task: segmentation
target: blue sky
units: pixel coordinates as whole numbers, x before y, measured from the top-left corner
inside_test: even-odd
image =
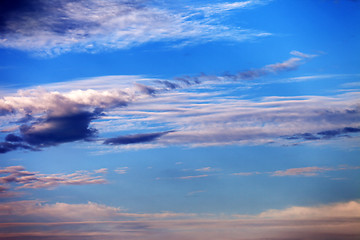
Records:
[[[359,156],[360,112],[359,97],[360,3],[353,0],[330,0],[166,1],[84,0],[48,1],[4,0],[0,6],[0,165],[0,239],[163,239],[357,239],[359,235],[360,199]]]

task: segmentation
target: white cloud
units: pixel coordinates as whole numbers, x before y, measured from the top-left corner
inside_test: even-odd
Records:
[[[83,1],[67,1],[55,2],[41,1],[36,3],[42,6],[38,12],[18,12],[16,16],[8,16],[6,23],[6,30],[0,39],[0,46],[4,47],[35,51],[48,55],[55,55],[70,51],[96,51],[110,49],[122,49],[150,42],[161,41],[174,42],[178,45],[183,45],[206,41],[212,41],[222,39],[238,41],[271,35],[269,33],[222,25],[219,18],[213,14],[219,14],[232,9],[241,8],[265,2],[260,0],[209,5],[203,8],[191,7],[181,10],[176,8],[171,10],[158,5],[150,4],[143,1],[134,1],[130,3],[126,1],[114,1],[110,0],[104,1],[97,0]],[[198,17],[193,18],[194,14]]]
[[[117,174],[126,174],[128,170],[128,167],[121,167],[114,170]]]
[[[188,180],[186,179],[191,179],[204,178],[209,176],[210,175],[202,174],[204,175],[200,175],[186,176],[179,177],[176,179]]]

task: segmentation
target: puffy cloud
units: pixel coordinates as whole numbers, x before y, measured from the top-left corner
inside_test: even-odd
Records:
[[[243,8],[265,2],[266,1],[253,0],[245,2],[239,2],[209,5],[203,8],[192,7],[184,8],[172,8],[177,10],[167,10],[165,4],[161,5],[151,1],[105,0],[107,1],[93,0],[87,1],[83,0],[77,1],[68,0],[64,1],[57,0],[53,1],[38,0],[30,2],[18,0],[12,2],[5,0],[1,2],[2,16],[0,20],[0,30],[1,34],[0,47],[15,48],[23,50],[30,50],[49,55],[55,55],[70,51],[87,51],[91,52],[106,49],[119,49],[131,47],[149,42],[160,41],[174,42],[178,45],[185,45],[190,43],[223,39],[238,41],[271,35],[264,32],[243,29],[222,25],[215,13],[222,14],[227,10]]]
[[[357,239],[360,233],[360,227],[358,219],[360,218],[360,201],[353,201],[317,206],[294,206],[286,209],[268,210],[256,215],[244,215],[220,216],[186,213],[173,213],[169,212],[148,214],[144,213],[129,213],[123,209],[90,202],[85,204],[75,204],[59,203],[51,204],[35,201],[21,201],[0,203],[0,226],[5,232],[1,235],[0,239],[16,238],[21,240],[30,238],[55,239],[66,239],[70,240],[82,238],[91,239],[102,239],[106,240],[142,238],[147,240],[164,239],[215,239],[251,239],[255,240],[268,239],[305,239],[323,240],[327,239],[342,240],[346,239],[353,240]],[[37,219],[36,223],[30,220]]]

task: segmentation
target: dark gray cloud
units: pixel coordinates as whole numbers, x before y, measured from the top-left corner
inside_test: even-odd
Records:
[[[6,142],[23,142],[23,139],[20,137],[13,134],[8,134],[5,139]]]
[[[360,128],[346,127],[342,129],[341,129],[325,131],[320,132],[317,134],[322,136],[322,138],[331,138],[339,136],[346,136],[346,134],[353,133],[355,133],[360,132]]]
[[[286,137],[286,139],[291,140],[310,140],[308,141],[315,140],[324,140],[331,139],[337,137],[350,137],[350,135],[348,134],[356,133],[360,132],[360,128],[348,127],[346,127],[342,129],[328,130],[319,132],[315,134],[316,133],[307,133],[297,134],[290,136]]]
[[[0,4],[0,12],[2,17],[0,19],[0,30],[2,33],[11,34],[20,33],[25,34],[29,34],[33,31],[36,31],[40,29],[57,34],[64,34],[72,30],[79,29],[86,29],[87,27],[91,27],[96,23],[72,19],[69,18],[64,10],[65,5],[69,3],[79,3],[83,2],[85,6],[87,1],[79,0],[30,0],[2,0]]]
[[[61,116],[49,116],[43,120],[30,125],[22,125],[20,128],[21,135],[26,143],[31,145],[40,147],[53,146],[62,143],[70,142],[89,138],[94,137],[96,133],[96,129],[90,128],[89,127],[90,122],[97,117],[98,113],[82,112]]]
[[[139,143],[150,142],[154,141],[162,136],[171,132],[174,132],[172,131],[166,131],[164,132],[148,133],[142,134],[138,134],[121,136],[113,138],[106,139],[104,142],[104,144],[109,145],[119,145],[134,144]]]
[[[11,151],[19,149],[22,149],[34,151],[40,150],[36,148],[22,143],[18,143],[4,142],[0,142],[0,154],[2,153],[6,153]]]
[[[36,12],[36,5],[40,2],[36,0],[31,1],[25,0],[1,0],[0,3],[0,32],[6,32],[8,29],[7,25],[9,20],[9,19],[13,18],[20,13],[29,12]]]
[[[321,138],[316,136],[311,133],[304,133],[300,134],[297,134],[286,138],[289,140],[301,140],[299,139],[308,140],[320,140]]]
[[[101,110],[96,110],[93,112],[84,111],[65,115],[56,116],[50,115],[36,121],[28,125],[25,124],[20,127],[20,136],[13,134],[8,134],[5,138],[5,142],[0,142],[0,153],[6,153],[14,150],[21,149],[37,151],[44,147],[54,146],[62,143],[71,142],[79,140],[87,140],[96,136],[97,130],[89,127],[91,121],[95,119],[101,114]]]
[[[180,87],[179,85],[173,82],[166,80],[157,80],[156,82],[161,84],[165,86],[166,88],[171,90],[176,89]]]

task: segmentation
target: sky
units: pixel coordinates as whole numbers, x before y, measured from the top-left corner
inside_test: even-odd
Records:
[[[0,8],[0,239],[112,240],[118,239],[231,240],[297,239],[306,240],[351,240],[360,238],[360,2],[356,0],[212,0],[132,0],[1,0]]]

